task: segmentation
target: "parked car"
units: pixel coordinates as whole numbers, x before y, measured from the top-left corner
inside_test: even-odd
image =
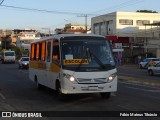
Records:
[[[159,62],[154,66],[152,66],[148,67],[148,71],[149,75],[153,76],[154,75],[160,75],[160,62]]]
[[[29,57],[21,57],[19,61],[18,60],[19,69],[23,68],[21,69],[25,68],[28,69],[29,67]]]
[[[147,58],[143,60],[139,63],[139,67],[142,68],[148,68],[149,66],[153,66],[159,62],[160,62],[160,59],[156,58]]]

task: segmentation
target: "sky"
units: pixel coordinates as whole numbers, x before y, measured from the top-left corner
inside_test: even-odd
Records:
[[[5,0],[0,0],[0,4],[3,1],[3,2],[0,6],[0,29],[25,29],[27,28],[48,30],[47,29],[53,30],[57,28],[62,28],[66,25],[64,24],[73,23],[77,23],[84,24],[85,22],[85,18],[81,16],[87,15],[87,22],[90,26],[91,18],[93,17],[117,11],[126,12],[134,12],[138,10],[151,10],[155,11],[160,12],[160,0]]]

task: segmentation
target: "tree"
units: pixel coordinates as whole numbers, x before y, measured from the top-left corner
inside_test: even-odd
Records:
[[[136,12],[149,13],[159,13],[157,11],[147,10],[137,10]]]

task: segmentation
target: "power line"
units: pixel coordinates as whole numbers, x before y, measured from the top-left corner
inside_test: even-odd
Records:
[[[85,13],[81,13],[67,12],[57,11],[53,11],[41,9],[25,8],[23,7],[12,6],[4,5],[0,5],[3,7],[11,8],[25,10],[33,11],[42,12],[54,14],[59,14],[72,15],[84,14]],[[98,15],[96,14],[86,14],[92,16]],[[4,1],[5,0],[3,0],[3,1]],[[2,2],[1,1],[1,3],[2,3]]]
[[[123,7],[132,5],[142,2],[143,0],[136,1],[130,0],[125,2],[124,2],[118,5],[115,5],[108,8],[96,11],[92,12],[89,13],[96,13],[99,12],[97,13],[102,12],[104,11],[105,12],[108,10],[112,10],[113,11],[115,9],[122,8]]]
[[[3,0],[2,0],[0,4],[1,6],[4,1],[5,0]]]

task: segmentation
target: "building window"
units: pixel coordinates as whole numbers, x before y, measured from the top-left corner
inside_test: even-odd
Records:
[[[113,20],[109,20],[111,21],[107,21],[107,35],[112,35],[113,33]]]
[[[99,34],[99,23],[95,23],[97,24],[94,24],[94,34]]]
[[[155,20],[155,21],[152,22],[154,23],[160,23],[160,21],[159,20]]]
[[[119,24],[122,25],[133,25],[133,20],[127,19],[119,19]]]
[[[142,26],[146,24],[150,24],[150,21],[148,20],[138,20],[136,21],[137,25]]]
[[[104,36],[106,32],[105,26],[105,22],[101,22],[103,23],[100,23],[100,35],[103,35]]]

